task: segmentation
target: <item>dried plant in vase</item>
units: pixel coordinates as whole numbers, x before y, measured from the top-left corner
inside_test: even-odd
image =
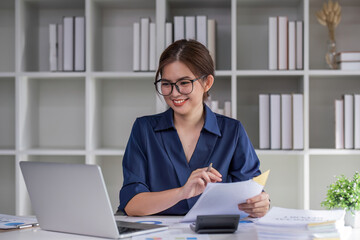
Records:
[[[325,56],[326,61],[330,68],[333,69],[337,69],[337,63],[335,57],[336,52],[335,29],[337,27],[341,20],[341,7],[338,2],[334,2],[331,0],[329,0],[328,3],[324,2],[322,9],[316,12],[316,17],[320,24],[325,26],[328,28],[329,36],[328,47],[328,51]]]

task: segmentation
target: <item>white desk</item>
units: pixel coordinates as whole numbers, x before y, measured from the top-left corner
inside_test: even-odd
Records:
[[[34,228],[31,228],[0,233],[0,239],[3,240],[67,240],[96,239],[100,239],[104,240],[104,238],[99,238],[87,236],[78,235],[62,233],[47,231],[45,231],[38,227]],[[240,225],[236,233],[232,234],[212,234],[208,235],[211,240],[228,240],[232,239],[251,240],[256,240],[257,236],[256,231],[252,223],[245,225]],[[188,225],[182,224],[173,224],[168,231],[169,234],[174,234],[175,238],[177,234],[186,234],[193,235],[194,233],[189,227]],[[356,229],[352,231],[352,235],[347,240],[360,240],[360,229]],[[123,217],[116,217],[116,219],[123,219]],[[149,234],[153,236],[157,234],[155,234]]]

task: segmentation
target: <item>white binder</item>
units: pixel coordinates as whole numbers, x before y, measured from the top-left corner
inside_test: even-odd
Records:
[[[64,36],[64,61],[63,68],[64,66],[64,71],[74,71],[74,17],[65,17],[63,18]]]
[[[74,38],[75,46],[74,57],[75,61],[74,70],[77,71],[85,71],[85,17],[81,16],[77,16],[76,18],[75,16],[75,40]]]

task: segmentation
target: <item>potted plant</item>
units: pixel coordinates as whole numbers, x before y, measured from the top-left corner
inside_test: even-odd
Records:
[[[321,205],[329,209],[342,209],[346,210],[345,220],[345,224],[353,227],[354,228],[360,228],[360,174],[356,171],[354,175],[352,181],[343,175],[337,177],[337,181],[329,186],[328,187],[327,195],[325,201],[322,202]]]

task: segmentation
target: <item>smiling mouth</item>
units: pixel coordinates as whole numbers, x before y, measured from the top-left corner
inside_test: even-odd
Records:
[[[186,99],[182,99],[180,100],[174,100],[175,103],[179,104],[184,102],[185,100]]]
[[[189,99],[175,99],[177,100],[172,100],[175,106],[181,106]]]

